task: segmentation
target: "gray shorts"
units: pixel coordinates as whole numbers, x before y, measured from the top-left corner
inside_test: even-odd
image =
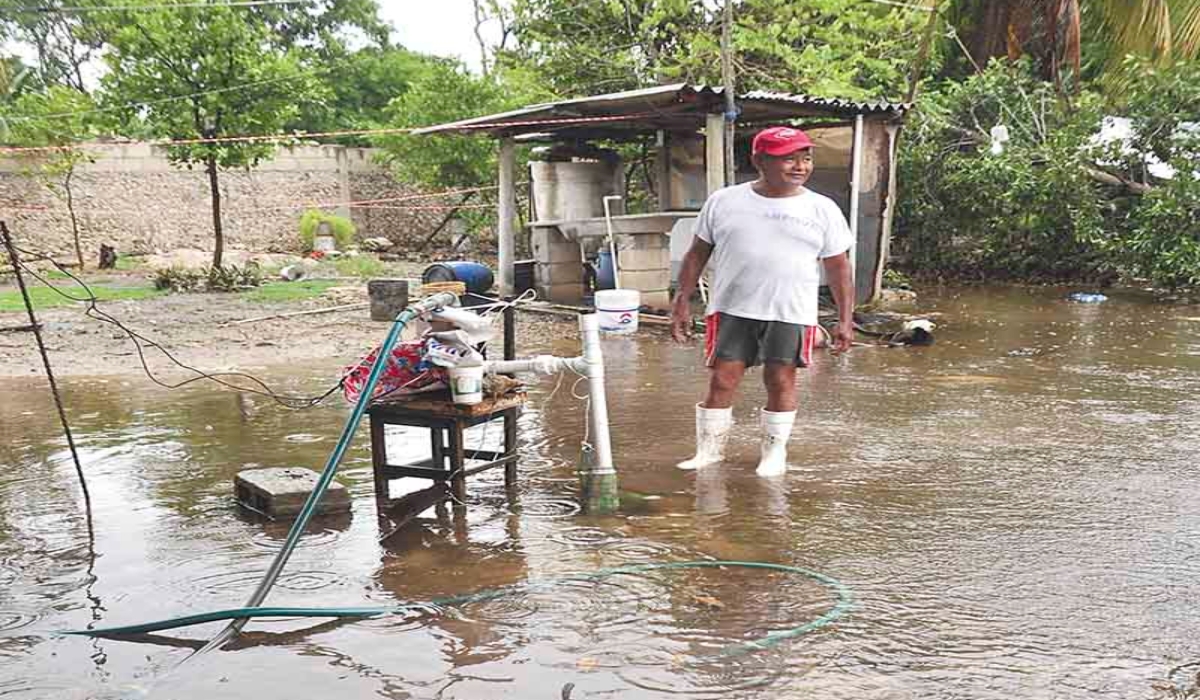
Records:
[[[705,353],[707,366],[712,366],[717,359],[743,362],[749,367],[771,362],[806,367],[811,364],[812,350],[816,343],[818,331],[816,327],[775,321],[761,321],[718,312],[706,317]]]

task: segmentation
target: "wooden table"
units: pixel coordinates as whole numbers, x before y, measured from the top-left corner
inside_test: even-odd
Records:
[[[412,477],[450,482],[451,495],[460,502],[466,496],[466,477],[497,466],[504,465],[506,486],[515,487],[517,476],[517,420],[527,395],[523,392],[516,392],[495,398],[486,398],[476,405],[457,405],[452,403],[448,392],[438,392],[373,403],[367,410],[370,421],[373,471],[376,497],[381,504],[390,504],[390,479]],[[389,461],[385,436],[387,425],[421,427],[430,429],[431,459],[396,466]],[[489,422],[498,418],[504,421],[504,446],[502,452],[487,450],[466,450],[464,443],[464,432],[468,428]],[[468,465],[468,459],[484,463]]]

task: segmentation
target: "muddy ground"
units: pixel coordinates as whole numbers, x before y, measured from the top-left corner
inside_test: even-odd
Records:
[[[142,300],[101,302],[100,308],[137,333],[160,345],[184,363],[208,372],[265,368],[306,363],[323,365],[352,363],[383,339],[388,324],[371,321],[366,307],[237,324],[247,319],[368,302],[365,282],[348,282],[317,298],[288,302],[253,303],[235,294],[178,294]],[[86,304],[41,310],[37,313],[57,376],[132,375],[144,373],[133,342],[124,331],[114,325],[85,316]],[[32,333],[25,330],[0,330],[0,378],[19,377],[44,373]],[[521,347],[544,346],[553,339],[575,337],[575,322],[571,317],[526,312],[518,313],[517,334]],[[151,346],[145,351],[152,371],[169,381],[192,377]],[[0,329],[28,326],[28,317],[23,313],[0,313]]]

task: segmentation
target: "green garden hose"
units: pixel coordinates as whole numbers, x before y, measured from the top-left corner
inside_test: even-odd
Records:
[[[546,582],[530,584],[526,586],[491,589],[474,593],[435,599],[427,603],[409,603],[385,607],[314,608],[269,607],[247,607],[203,613],[142,624],[87,630],[70,631],[65,634],[93,637],[115,637],[142,634],[216,621],[246,619],[254,617],[344,617],[363,618],[433,609],[498,599],[532,589],[552,588],[563,582],[597,580],[623,574],[634,574],[660,570],[733,567],[779,571],[803,576],[824,585],[836,595],[836,602],[819,617],[789,629],[773,632],[759,639],[727,647],[724,654],[746,653],[771,648],[783,642],[827,626],[839,618],[852,607],[852,595],[848,587],[834,578],[806,568],[759,562],[723,561],[700,560],[696,561],[642,564],[603,569],[597,572],[575,574]]]

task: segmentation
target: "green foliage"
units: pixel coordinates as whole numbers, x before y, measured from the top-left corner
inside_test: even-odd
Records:
[[[352,221],[344,217],[314,209],[309,209],[300,217],[299,232],[303,252],[313,251],[314,239],[322,223],[328,224],[329,233],[334,237],[337,249],[345,251],[352,245],[356,232],[356,228]]]
[[[1163,68],[1156,67],[1147,62],[1130,59],[1124,66],[1128,77],[1126,110],[1132,121],[1133,138],[1130,144],[1135,159],[1151,154],[1164,163],[1173,160],[1200,160],[1200,109],[1200,63],[1181,63]],[[1128,163],[1135,169],[1140,163]]]
[[[58,85],[72,88],[83,93],[87,88],[83,75],[85,68],[101,48],[101,37],[94,31],[91,13],[60,12],[56,11],[30,12],[23,0],[0,0],[0,37],[23,44],[33,49],[38,60],[30,67],[40,89]]]
[[[679,80],[720,85],[721,5],[682,0],[638,0],[578,3],[567,0],[513,0],[510,11],[516,46],[497,57],[502,65],[523,65],[535,71],[557,92],[573,96],[628,89]],[[903,8],[854,0],[824,0],[800,3],[789,0],[743,0],[734,6],[735,24],[732,35],[739,89],[769,89],[857,99],[900,97],[907,86],[907,71],[914,58],[927,14]],[[937,65],[939,47],[935,47],[931,65]]]
[[[883,287],[893,289],[912,289],[912,281],[910,277],[902,272],[893,268],[886,268],[883,274],[882,283]]]
[[[1012,65],[996,61],[983,73],[960,83],[949,83],[928,94],[904,133],[899,166],[902,185],[896,249],[914,271],[981,278],[1028,279],[1064,279],[1102,276],[1109,272],[1100,243],[1105,239],[1105,201],[1099,188],[1087,175],[1085,149],[1100,125],[1100,105],[1095,97],[1083,94],[1072,108],[1057,98],[1053,85],[1032,79],[1028,64]],[[1011,138],[1000,155],[990,153],[990,129],[999,123],[1007,126]]]
[[[81,162],[90,159],[85,151],[70,147],[95,135],[97,128],[94,111],[96,106],[90,96],[72,88],[59,85],[37,92],[26,92],[8,104],[0,107],[0,135],[6,143],[30,147],[63,146],[60,150],[35,153],[23,159],[32,175],[52,180],[64,175]]]
[[[160,269],[154,272],[152,279],[155,289],[172,293],[197,292],[203,291],[214,292],[232,292],[255,288],[263,284],[263,273],[260,267],[252,262],[242,267],[234,265],[190,269],[176,266]]]
[[[465,71],[459,63],[439,61],[430,66],[389,108],[391,124],[400,127],[425,126],[503,111],[554,99],[533,73],[521,68],[505,68],[493,71],[488,77],[477,77]],[[470,135],[419,135],[402,133],[382,136],[375,142],[384,149],[383,159],[399,180],[430,190],[487,186],[496,183],[498,167],[496,142],[492,139]],[[459,213],[470,231],[477,232],[492,226],[495,213],[489,209],[468,209]],[[475,197],[472,203],[485,203],[495,193],[485,192]],[[522,172],[525,166],[524,155],[519,148],[516,172]]]
[[[798,92],[827,97],[898,100],[905,95],[911,67],[927,17],[925,13],[857,0],[825,0],[801,3],[788,0],[745,0],[735,6],[735,26],[732,41],[737,58],[739,90],[757,89]],[[709,31],[692,34],[684,50],[674,57],[679,67],[671,72],[694,82],[719,83],[719,28],[715,25]]]
[[[1119,254],[1120,267],[1126,274],[1147,279],[1157,285],[1171,288],[1200,287],[1200,179],[1195,172],[1196,160],[1180,160],[1174,162],[1176,173],[1174,178],[1153,189],[1141,199],[1130,215],[1128,228],[1112,246]]]
[[[357,51],[323,60],[322,83],[328,87],[320,99],[307,100],[300,105],[300,114],[289,124],[289,128],[309,132],[376,129],[384,126],[388,120],[387,110],[390,102],[407,91],[411,83],[423,73],[434,59],[399,48],[366,47]],[[370,138],[363,136],[340,136],[329,140],[349,145],[370,145]]]
[[[110,107],[134,103],[150,103],[118,113],[125,117],[124,129],[151,138],[182,139],[275,133],[298,114],[298,105],[319,89],[311,75],[302,68],[298,53],[274,46],[267,26],[251,20],[239,9],[207,7],[143,13],[136,24],[117,23],[107,27],[108,50],[104,56],[109,70],[101,82]],[[261,142],[177,145],[166,150],[169,160],[185,166],[213,159],[219,168],[250,167],[273,152],[275,146]],[[186,99],[171,99],[183,95],[195,95]]]
[[[1103,155],[1104,169],[1129,181],[1149,186],[1141,198],[1114,200],[1113,232],[1100,241],[1112,260],[1112,266],[1123,274],[1169,288],[1200,286],[1200,226],[1197,222],[1200,191],[1195,172],[1200,156],[1200,114],[1200,67],[1193,63],[1176,63],[1158,67],[1145,59],[1127,59],[1119,82],[1124,86],[1125,110],[1130,122],[1131,138],[1119,147],[1111,147]],[[1159,181],[1150,174],[1147,163],[1156,160],[1173,165],[1175,178]]]
[[[394,100],[389,107],[391,124],[400,127],[420,127],[503,111],[554,98],[538,85],[527,72],[516,70],[497,72],[487,78],[474,76],[452,61],[439,61],[431,64],[410,86],[409,90]],[[497,169],[495,144],[493,140],[476,136],[395,134],[380,137],[376,142],[385,149],[385,161],[403,181],[434,188],[472,187],[495,182]]]

